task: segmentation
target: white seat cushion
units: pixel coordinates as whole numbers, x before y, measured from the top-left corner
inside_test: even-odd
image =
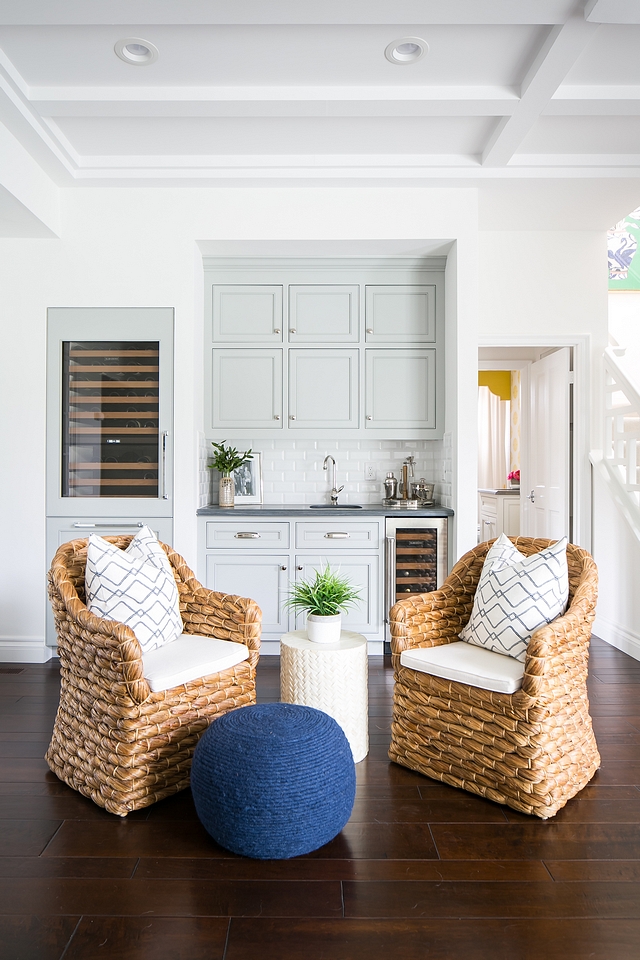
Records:
[[[511,694],[520,689],[524,672],[524,664],[518,660],[460,641],[450,643],[428,648],[419,648],[403,652],[400,659],[402,666],[445,679],[456,681],[490,691]]]
[[[208,637],[184,633],[175,640],[158,648],[143,653],[143,662],[144,674],[152,692],[156,692],[169,689],[229,668],[249,658],[249,651],[246,645],[230,641],[216,639]]]
[[[94,533],[89,537],[85,578],[86,602],[90,612],[101,618],[123,623],[132,629],[141,646],[143,653],[176,639],[182,632],[183,626],[179,608],[179,596],[172,568],[167,557],[152,531],[145,525],[124,551]]]
[[[568,572],[566,551],[567,541],[563,538],[548,548],[519,560],[517,550],[511,560],[503,556],[504,567],[494,563],[487,569],[483,568],[476,591],[470,620],[459,634],[461,640],[484,647],[489,650],[524,661],[529,640],[535,631],[564,613],[568,597]]]

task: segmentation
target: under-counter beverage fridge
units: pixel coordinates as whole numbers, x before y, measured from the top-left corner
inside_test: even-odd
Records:
[[[411,595],[425,593],[437,590],[447,576],[447,518],[415,517],[387,517],[385,528],[385,614],[386,626],[385,635],[386,645],[390,641],[389,610],[398,601]]]
[[[49,563],[59,544],[94,532],[104,534],[133,533],[145,523],[165,542],[172,542],[173,490],[173,308],[53,308],[48,311],[47,408],[47,559]],[[55,646],[52,617],[48,617],[47,642]]]

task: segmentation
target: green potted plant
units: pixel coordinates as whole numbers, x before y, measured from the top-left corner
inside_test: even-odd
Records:
[[[331,569],[328,562],[323,570],[315,570],[315,578],[311,580],[301,580],[291,585],[288,598],[284,603],[298,612],[307,612],[307,634],[310,641],[324,643],[338,642],[340,638],[342,613],[361,599],[360,591],[353,586],[347,577],[342,577]]]
[[[225,440],[220,443],[212,442],[215,453],[209,466],[218,470],[221,475],[219,489],[219,507],[234,507],[234,479],[232,475],[233,471],[253,458],[251,449],[241,453],[235,448],[230,446],[225,446]]]

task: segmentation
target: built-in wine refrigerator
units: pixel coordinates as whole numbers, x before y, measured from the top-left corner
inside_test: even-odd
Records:
[[[411,595],[426,593],[436,590],[447,576],[447,518],[413,517],[387,517],[385,532],[385,592],[386,652],[390,652],[387,646],[390,639],[389,624],[389,609],[398,601]]]
[[[165,543],[172,541],[173,489],[173,312],[171,308],[51,308],[48,313],[47,422],[47,544],[48,562],[61,543],[94,532],[102,534],[131,533],[147,523]],[[51,617],[47,632],[48,642],[54,643]]]

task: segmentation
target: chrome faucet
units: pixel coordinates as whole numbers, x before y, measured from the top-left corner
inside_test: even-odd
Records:
[[[323,465],[323,470],[328,470],[328,462],[331,461],[332,467],[332,488],[330,496],[332,506],[337,506],[339,493],[344,489],[344,485],[343,485],[336,489],[336,471],[337,469],[335,460],[331,455],[327,455],[324,460]]]

